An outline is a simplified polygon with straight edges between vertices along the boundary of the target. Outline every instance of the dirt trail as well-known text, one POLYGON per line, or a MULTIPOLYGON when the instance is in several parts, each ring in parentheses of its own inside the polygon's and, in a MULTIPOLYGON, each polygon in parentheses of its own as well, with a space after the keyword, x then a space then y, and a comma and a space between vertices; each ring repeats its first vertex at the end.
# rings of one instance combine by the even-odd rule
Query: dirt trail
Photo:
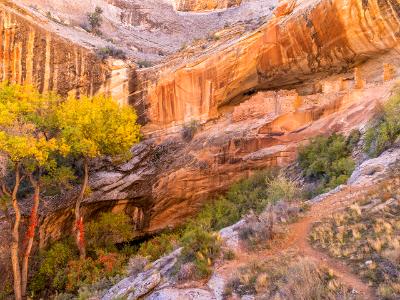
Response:
POLYGON ((356 201, 359 197, 368 193, 372 188, 367 188, 363 187, 358 189, 348 187, 343 190, 338 192, 311 206, 310 211, 302 219, 295 223, 289 224, 288 234, 283 240, 273 244, 272 248, 260 251, 249 253, 241 251, 237 254, 236 259, 220 267, 217 271, 226 278, 230 276, 239 266, 243 266, 252 261, 276 256, 286 250, 295 250, 300 254, 308 257, 314 261, 318 265, 330 269, 339 279, 343 284, 356 290, 361 298, 366 300, 373 299, 378 299, 375 295, 374 290, 365 283, 356 275, 352 271, 349 267, 338 260, 334 259, 312 247, 309 242, 308 237, 314 223, 332 215, 334 213, 344 209, 356 201))

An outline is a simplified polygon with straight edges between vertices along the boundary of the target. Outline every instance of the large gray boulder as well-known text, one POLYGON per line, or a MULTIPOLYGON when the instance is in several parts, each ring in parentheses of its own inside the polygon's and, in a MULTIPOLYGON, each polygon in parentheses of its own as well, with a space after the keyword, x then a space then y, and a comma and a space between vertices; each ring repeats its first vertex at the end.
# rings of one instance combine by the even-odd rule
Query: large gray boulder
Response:
POLYGON ((150 265, 145 272, 125 278, 110 289, 102 298, 102 300, 111 300, 124 297, 129 300, 135 300, 149 293, 162 283, 165 284, 169 281, 172 268, 174 267, 183 248, 179 248, 171 253, 159 259, 150 265))
POLYGON ((384 179, 388 176, 390 169, 399 164, 400 166, 400 148, 393 148, 386 151, 376 158, 365 160, 361 165, 357 167, 348 181, 348 185, 360 185, 371 184, 371 182, 375 182, 381 179, 384 179))

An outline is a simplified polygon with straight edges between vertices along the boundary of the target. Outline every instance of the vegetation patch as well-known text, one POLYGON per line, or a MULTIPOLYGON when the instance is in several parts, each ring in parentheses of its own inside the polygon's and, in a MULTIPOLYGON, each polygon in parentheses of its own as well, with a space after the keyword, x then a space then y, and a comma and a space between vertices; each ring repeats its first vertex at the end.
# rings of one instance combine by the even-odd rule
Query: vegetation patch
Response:
POLYGON ((79 258, 79 254, 73 240, 67 239, 57 242, 38 254, 38 265, 30 286, 31 295, 37 297, 47 297, 55 293, 65 292, 75 294, 79 293, 81 289, 88 290, 93 285, 98 286, 101 281, 103 284, 103 288, 109 288, 115 283, 114 276, 125 274, 125 266, 127 263, 130 255, 134 253, 134 249, 126 247, 119 251, 115 246, 116 243, 130 240, 134 231, 133 225, 130 222, 129 217, 122 213, 102 213, 97 221, 88 222, 86 234, 88 250, 86 258, 79 258))
POLYGON ((373 157, 376 157, 389 148, 399 139, 400 135, 400 94, 399 90, 396 94, 387 101, 382 107, 377 119, 373 121, 366 133, 365 140, 365 149, 368 154, 373 157))
POLYGON ((254 261, 243 267, 239 268, 238 272, 231 277, 226 286, 225 293, 226 297, 234 295, 241 297, 247 295, 255 295, 257 299, 355 299, 350 290, 340 284, 338 280, 327 270, 318 268, 318 266, 308 258, 298 256, 293 253, 284 253, 279 257, 264 261, 254 261))
POLYGON ((300 192, 296 184, 273 170, 256 173, 252 176, 233 185, 226 194, 210 202, 203 207, 194 219, 185 224, 180 228, 172 232, 163 234, 143 244, 140 248, 138 254, 151 260, 155 260, 178 247, 183 247, 183 251, 176 267, 176 274, 179 281, 207 278, 211 273, 212 267, 215 261, 221 258, 232 259, 235 255, 229 251, 224 251, 221 239, 217 232, 221 229, 234 224, 247 214, 249 219, 258 220, 250 223, 246 234, 240 233, 248 244, 255 244, 270 239, 276 232, 272 231, 271 224, 281 219, 288 220, 301 210, 297 205, 284 205, 285 201, 292 201, 300 192), (285 199, 275 206, 273 212, 273 219, 269 210, 265 211, 268 204, 274 204, 285 199))
POLYGON ((319 136, 311 140, 308 145, 300 148, 299 151, 298 162, 303 171, 304 176, 309 180, 315 182, 316 188, 308 194, 310 198, 314 196, 327 191, 347 182, 347 180, 354 170, 355 166, 355 162, 352 158, 352 151, 356 141, 357 135, 353 133, 347 138, 340 134, 334 134, 328 137, 323 136, 319 136))
POLYGON ((328 252, 331 256, 343 259, 349 263, 357 274, 361 275, 364 279, 377 288, 379 296, 383 299, 397 299, 400 292, 400 220, 399 189, 390 184, 383 184, 376 192, 372 192, 364 199, 348 208, 343 212, 338 213, 316 225, 313 229, 310 236, 311 240, 315 246, 328 252))
POLYGON ((119 59, 126 59, 126 55, 124 51, 120 49, 116 48, 112 46, 105 46, 107 47, 103 47, 96 50, 96 54, 99 58, 103 60, 108 58, 111 57, 119 59))

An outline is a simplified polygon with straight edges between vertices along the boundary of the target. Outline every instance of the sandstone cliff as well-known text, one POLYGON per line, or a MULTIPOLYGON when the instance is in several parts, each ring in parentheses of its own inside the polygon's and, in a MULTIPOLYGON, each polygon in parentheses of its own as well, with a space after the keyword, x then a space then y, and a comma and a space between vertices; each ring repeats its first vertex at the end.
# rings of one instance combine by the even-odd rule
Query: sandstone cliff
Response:
MULTIPOLYGON (((108 64, 98 60, 93 53, 93 47, 78 46, 60 37, 64 32, 55 33, 49 29, 59 28, 44 24, 34 25, 35 16, 23 13, 8 4, 2 7, 3 44, 2 57, 6 70, 1 78, 22 82, 31 80, 44 90, 56 88, 61 92, 91 93, 105 91, 115 95, 119 101, 132 103, 137 109, 146 125, 143 131, 146 140, 132 149, 134 158, 126 164, 114 165, 107 160, 97 168, 91 179, 93 196, 85 200, 86 217, 91 218, 103 210, 124 210, 132 216, 139 235, 177 224, 198 209, 211 195, 225 190, 227 186, 257 169, 273 166, 283 166, 295 159, 297 146, 318 134, 325 134, 338 131, 348 133, 354 128, 360 128, 371 118, 377 105, 388 98, 399 72, 400 61, 399 52, 399 3, 392 0, 348 0, 321 1, 281 2, 273 18, 253 32, 225 42, 215 41, 216 46, 204 50, 204 54, 183 57, 177 56, 166 64, 136 72, 135 68, 118 61, 108 64), (192 139, 182 138, 182 130, 192 131, 189 135, 192 139)), ((42 209, 41 243, 58 236, 70 226, 72 192, 63 199, 49 199, 42 209)))
POLYGON ((295 85, 331 74, 343 72, 369 59, 391 50, 399 51, 399 3, 395 1, 332 1, 316 1, 300 2, 292 14, 272 19, 255 32, 243 37, 233 45, 225 46, 211 53, 206 53, 200 58, 196 58, 180 67, 175 66, 162 71, 156 81, 148 87, 148 100, 150 104, 149 117, 152 122, 165 128, 173 124, 186 122, 193 118, 207 120, 217 116, 217 108, 250 89, 258 88, 269 89, 295 85))
POLYGON ((134 78, 134 68, 128 66, 124 61, 102 61, 92 50, 71 42, 59 34, 43 29, 43 20, 39 20, 25 11, 13 5, 5 4, 0 4, 0 38, 1 42, 0 55, 1 64, 0 81, 9 81, 24 84, 32 84, 43 92, 54 90, 64 96, 69 94, 78 95, 93 95, 99 92, 109 93, 123 103, 127 103, 134 78))

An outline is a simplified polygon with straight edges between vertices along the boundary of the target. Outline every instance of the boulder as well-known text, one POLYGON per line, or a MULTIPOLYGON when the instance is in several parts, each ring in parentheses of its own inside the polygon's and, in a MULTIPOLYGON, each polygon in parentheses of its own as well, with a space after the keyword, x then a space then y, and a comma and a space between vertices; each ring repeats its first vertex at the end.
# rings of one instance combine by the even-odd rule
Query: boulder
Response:
POLYGON ((102 300, 112 300, 116 298, 125 297, 130 300, 135 300, 147 294, 157 287, 161 282, 165 283, 169 281, 170 271, 176 263, 177 259, 183 248, 179 248, 171 253, 159 259, 150 265, 147 270, 137 275, 134 275, 124 279, 111 288, 102 298, 102 300))

